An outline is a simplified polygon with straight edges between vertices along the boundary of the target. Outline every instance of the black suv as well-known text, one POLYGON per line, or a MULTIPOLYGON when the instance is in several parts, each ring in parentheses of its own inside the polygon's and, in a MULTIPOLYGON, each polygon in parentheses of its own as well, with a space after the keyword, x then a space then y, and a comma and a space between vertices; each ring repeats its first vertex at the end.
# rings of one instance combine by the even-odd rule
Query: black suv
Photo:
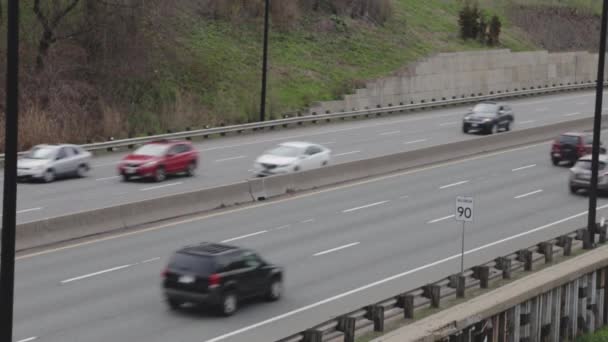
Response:
POLYGON ((264 296, 269 300, 278 300, 282 293, 283 270, 279 267, 268 263, 262 259, 253 251, 233 246, 221 244, 204 242, 200 244, 184 247, 174 253, 162 275, 164 293, 168 304, 171 309, 176 309, 185 303, 209 305, 217 307, 222 315, 229 316, 236 312, 239 300, 250 297, 264 296))
POLYGON ((464 117, 462 129, 464 133, 468 133, 471 131, 478 131, 489 134, 496 133, 500 130, 509 131, 514 121, 514 116, 513 111, 510 106, 504 103, 486 101, 478 104, 464 117))

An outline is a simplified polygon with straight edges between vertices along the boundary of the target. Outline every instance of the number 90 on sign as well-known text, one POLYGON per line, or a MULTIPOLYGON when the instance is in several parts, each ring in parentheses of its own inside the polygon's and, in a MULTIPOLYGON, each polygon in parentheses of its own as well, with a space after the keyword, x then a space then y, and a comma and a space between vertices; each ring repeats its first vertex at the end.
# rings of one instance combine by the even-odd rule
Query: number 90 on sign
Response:
POLYGON ((457 221, 462 221, 469 222, 473 221, 474 214, 473 211, 474 206, 474 202, 472 197, 458 196, 456 199, 456 208, 455 217, 457 221))

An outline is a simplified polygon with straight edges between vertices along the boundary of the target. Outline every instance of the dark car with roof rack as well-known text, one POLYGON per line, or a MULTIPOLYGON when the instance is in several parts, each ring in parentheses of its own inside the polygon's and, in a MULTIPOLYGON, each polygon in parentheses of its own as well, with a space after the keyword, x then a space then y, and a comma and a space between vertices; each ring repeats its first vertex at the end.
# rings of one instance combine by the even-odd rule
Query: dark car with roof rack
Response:
POLYGON ((271 301, 277 300, 281 297, 283 289, 283 269, 262 259, 258 254, 251 250, 239 247, 224 244, 204 242, 199 244, 183 247, 174 253, 162 275, 163 279, 162 286, 167 303, 171 309, 178 309, 184 304, 206 305, 216 308, 223 315, 228 316, 236 313, 240 300, 253 297, 264 297, 271 301))
MULTIPOLYGON (((592 153, 593 135, 589 132, 566 132, 557 137, 553 142, 550 154, 553 165, 557 165, 564 161, 573 166, 579 158, 592 153)), ((605 155, 606 151, 602 143, 600 140, 600 153, 605 155)))
POLYGON ((514 121, 514 114, 512 109, 507 103, 489 101, 486 101, 476 104, 467 115, 463 119, 463 123, 462 127, 463 133, 478 132, 489 134, 496 133, 499 131, 510 131, 514 121))

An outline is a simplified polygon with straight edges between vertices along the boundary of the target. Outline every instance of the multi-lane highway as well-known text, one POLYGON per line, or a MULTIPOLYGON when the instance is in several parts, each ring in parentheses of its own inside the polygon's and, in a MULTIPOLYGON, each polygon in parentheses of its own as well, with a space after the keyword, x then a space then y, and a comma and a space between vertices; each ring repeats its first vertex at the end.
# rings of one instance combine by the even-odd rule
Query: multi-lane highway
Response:
MULTIPOLYGON (((473 140, 477 136, 462 134, 460 124, 467 107, 453 107, 404 115, 399 115, 383 118, 308 127, 207 140, 196 145, 201 154, 202 166, 195 178, 176 177, 161 183, 138 182, 124 183, 117 176, 116 164, 125 153, 117 153, 95 158, 93 164, 94 170, 85 179, 70 179, 48 184, 20 184, 18 199, 18 222, 25 222, 118 204, 152 198, 239 181, 250 177, 254 159, 265 150, 282 141, 295 140, 305 140, 324 144, 333 150, 333 163, 339 163, 468 139, 473 140)), ((577 92, 541 97, 535 97, 510 101, 514 108, 516 120, 514 129, 538 126, 592 115, 595 94, 591 92, 577 92)))
MULTIPOLYGON (((261 341, 272 341, 354 309, 451 274, 459 270, 460 226, 452 217, 456 195, 475 196, 475 222, 467 226, 465 265, 471 266, 585 225, 586 196, 569 194, 567 186, 567 167, 552 167, 548 156, 549 144, 543 143, 433 166, 380 178, 165 224, 145 230, 34 255, 21 255, 17 261, 15 341, 33 339, 43 342, 95 341, 261 341), (286 291, 283 300, 275 303, 249 303, 234 317, 220 318, 205 312, 171 312, 163 304, 160 289, 160 272, 170 252, 178 247, 203 240, 225 241, 257 249, 265 258, 286 266, 286 291)), ((338 132, 322 136, 337 141, 349 139, 336 153, 347 152, 347 148, 366 150, 376 140, 382 141, 386 149, 406 139, 420 139, 417 132, 426 126, 428 138, 439 139, 447 132, 457 131, 458 127, 443 132, 441 122, 457 121, 459 115, 440 117, 449 111, 390 120, 420 120, 412 122, 369 127, 363 131, 338 132), (400 138, 383 139, 380 132, 401 129, 400 138)), ((534 110, 539 104, 517 104, 520 123, 533 116, 539 123, 561 119, 571 105, 592 98, 578 97, 567 100, 554 98, 543 105, 554 108, 545 114, 534 110)), ((215 165, 213 159, 256 150, 261 146, 249 144, 206 153, 208 165, 215 165)), ((601 198, 599 215, 608 214, 608 201, 601 198)), ((132 192, 148 185, 132 185, 132 192)))

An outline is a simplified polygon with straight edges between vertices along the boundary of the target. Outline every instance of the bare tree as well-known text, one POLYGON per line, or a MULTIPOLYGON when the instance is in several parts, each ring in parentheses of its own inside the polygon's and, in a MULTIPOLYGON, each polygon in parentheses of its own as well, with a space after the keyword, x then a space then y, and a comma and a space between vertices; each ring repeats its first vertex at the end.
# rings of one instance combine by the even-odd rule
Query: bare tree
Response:
POLYGON ((76 35, 76 33, 68 34, 69 35, 59 36, 57 32, 58 27, 68 14, 74 10, 80 1, 81 0, 70 0, 66 6, 62 8, 60 3, 56 1, 53 1, 49 11, 45 14, 41 8, 41 0, 34 0, 34 5, 33 10, 38 20, 42 27, 43 31, 39 41, 36 62, 36 72, 43 72, 45 64, 45 58, 47 57, 50 47, 59 40, 70 38, 76 35))

